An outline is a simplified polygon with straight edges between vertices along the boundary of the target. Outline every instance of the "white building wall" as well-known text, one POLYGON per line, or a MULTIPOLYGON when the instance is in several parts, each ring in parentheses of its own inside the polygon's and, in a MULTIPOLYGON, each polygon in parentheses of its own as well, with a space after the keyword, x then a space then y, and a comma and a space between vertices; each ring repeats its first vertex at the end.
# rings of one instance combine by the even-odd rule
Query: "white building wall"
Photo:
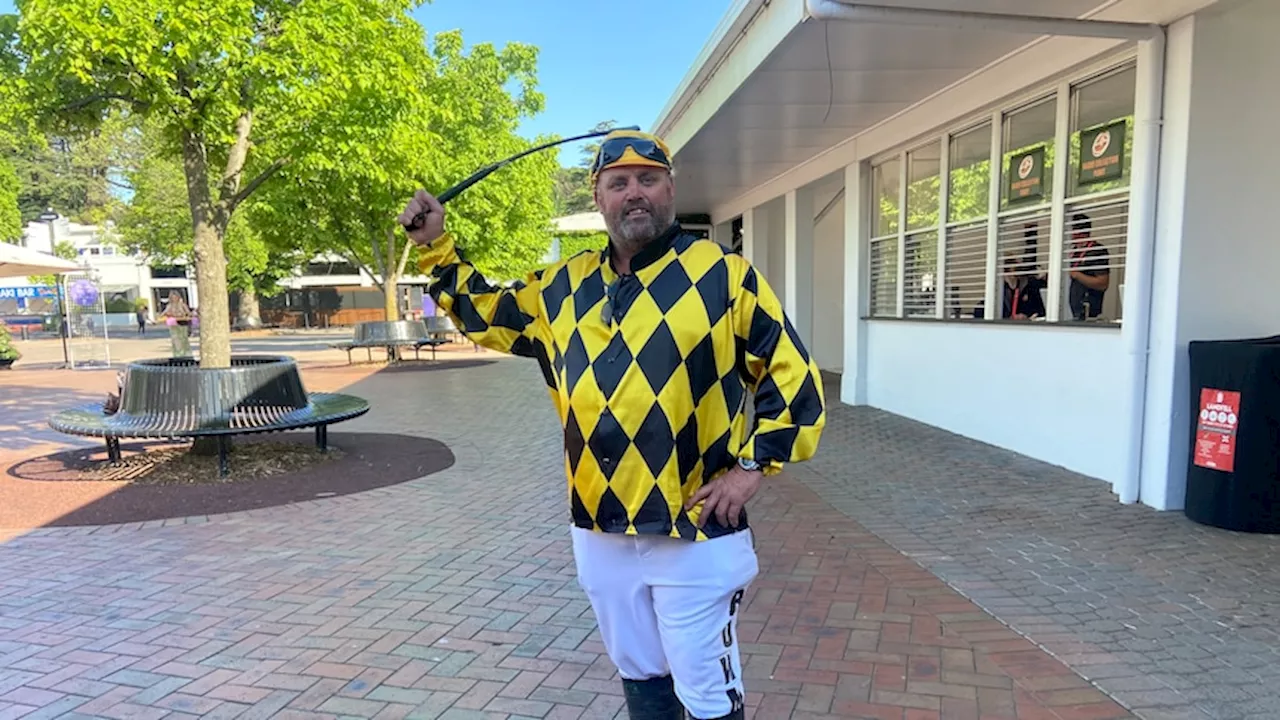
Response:
POLYGON ((1110 482, 1122 473, 1127 420, 1122 411, 1123 352, 1119 332, 1090 329, 870 321, 867 330, 867 404, 1110 482))
POLYGON ((1157 248, 1158 279, 1166 291, 1156 301, 1177 304, 1175 313, 1163 310, 1165 325, 1158 335, 1154 326, 1147 420, 1144 502, 1159 501, 1171 508, 1182 508, 1185 494, 1190 405, 1188 345, 1189 341, 1267 336, 1280 333, 1280 285, 1274 278, 1280 263, 1280 242, 1276 238, 1276 183, 1273 169, 1280 165, 1280 144, 1276 142, 1275 118, 1280 115, 1280 47, 1274 40, 1280 28, 1280 4, 1272 0, 1226 0, 1198 14, 1187 27, 1170 29, 1172 74, 1190 75, 1190 87, 1166 102, 1167 109, 1186 107, 1185 119, 1167 111, 1166 136, 1174 130, 1186 138, 1181 149, 1166 150, 1162 208, 1171 223, 1169 243, 1157 248))
POLYGON ((757 255, 765 257, 763 265, 763 272, 775 293, 780 300, 786 296, 785 200, 782 196, 764 206, 766 221, 766 230, 762 238, 757 236, 757 255), (759 246, 763 239, 764 247, 759 246))
MULTIPOLYGON (((844 201, 838 200, 814 227, 812 329, 811 352, 821 369, 842 373, 844 364, 844 201)), ((820 195, 816 200, 815 213, 827 206, 820 195)))

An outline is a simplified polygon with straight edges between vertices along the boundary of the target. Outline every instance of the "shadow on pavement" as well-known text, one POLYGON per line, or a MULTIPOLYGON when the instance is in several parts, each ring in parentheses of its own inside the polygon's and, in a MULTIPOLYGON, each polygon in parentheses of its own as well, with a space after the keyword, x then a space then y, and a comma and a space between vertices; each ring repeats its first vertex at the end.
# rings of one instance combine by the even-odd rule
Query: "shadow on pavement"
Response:
MULTIPOLYGON (((241 482, 158 485, 125 484, 54 519, 43 526, 74 526, 119 524, 245 511, 352 494, 394 485, 428 476, 454 465, 453 453, 441 442, 425 438, 376 433, 330 433, 329 443, 346 454, 340 459, 315 464, 299 471, 241 482)), ((79 479, 79 470, 102 460, 104 450, 79 448, 29 460, 13 466, 8 473, 13 478, 42 484, 92 486, 100 483, 79 479)), ((238 445, 265 441, 308 444, 314 441, 312 432, 236 439, 238 445)), ((147 452, 148 443, 121 444, 124 454, 147 452)), ((230 461, 235 464, 234 449, 230 461)))
POLYGON ((8 385, 0 388, 0 449, 18 451, 51 443, 62 443, 91 444, 92 441, 80 442, 52 430, 47 423, 48 417, 58 410, 75 405, 105 400, 106 389, 102 393, 54 388, 18 385, 8 385))

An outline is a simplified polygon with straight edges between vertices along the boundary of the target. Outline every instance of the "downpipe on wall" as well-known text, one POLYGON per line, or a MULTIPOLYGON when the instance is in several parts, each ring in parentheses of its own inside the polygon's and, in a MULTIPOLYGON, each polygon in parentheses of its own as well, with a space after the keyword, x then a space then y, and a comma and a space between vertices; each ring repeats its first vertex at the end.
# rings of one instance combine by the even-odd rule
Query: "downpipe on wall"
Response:
POLYGON ((1140 501, 1143 462, 1144 432, 1149 360, 1154 260, 1159 194, 1160 152, 1163 123, 1164 87, 1167 37, 1162 27, 1160 34, 1139 43, 1135 100, 1135 125, 1126 266, 1125 307, 1134 309, 1132 316, 1126 311, 1123 318, 1122 335, 1130 363, 1128 370, 1130 387, 1129 438, 1124 473, 1115 489, 1122 503, 1131 504, 1140 501))

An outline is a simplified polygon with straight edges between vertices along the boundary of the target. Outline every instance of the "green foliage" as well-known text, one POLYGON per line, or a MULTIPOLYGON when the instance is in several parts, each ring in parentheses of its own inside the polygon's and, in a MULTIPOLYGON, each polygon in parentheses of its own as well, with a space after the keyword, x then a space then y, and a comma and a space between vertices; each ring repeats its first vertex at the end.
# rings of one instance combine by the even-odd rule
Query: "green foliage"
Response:
POLYGON ((121 113, 111 113, 100 126, 74 135, 29 136, 18 145, 13 156, 14 164, 21 186, 18 201, 23 220, 29 222, 50 207, 77 223, 100 224, 114 216, 122 204, 112 191, 116 181, 112 177, 112 171, 128 164, 127 154, 132 148, 132 134, 136 134, 135 121, 121 113))
MULTIPOLYGON (((417 0, 18 0, 17 36, 10 34, 0 64, 23 69, 15 93, 41 127, 63 137, 98 129, 113 109, 123 108, 136 117, 154 119, 167 156, 181 159, 194 233, 197 279, 203 306, 202 362, 215 367, 229 362, 230 346, 223 242, 238 207, 277 171, 304 155, 317 155, 321 146, 334 150, 334 162, 343 162, 348 154, 341 151, 403 118, 400 97, 421 85, 420 67, 404 60, 421 46, 421 29, 409 14, 417 0)), ((253 265, 261 268, 264 256, 257 255, 253 265)))
MULTIPOLYGON (((300 157, 258 199, 250 213, 255 227, 268 236, 305 243, 309 253, 335 252, 381 279, 398 276, 411 256, 396 217, 417 188, 439 192, 483 166, 530 146, 514 133, 520 119, 542 110, 543 98, 536 90, 536 48, 513 43, 499 50, 483 43, 464 53, 460 32, 437 34, 429 52, 421 41, 405 46, 403 61, 414 81, 405 83, 392 102, 394 119, 383 127, 369 128, 361 135, 336 142, 325 139, 300 157)), ((483 272, 497 278, 515 277, 535 267, 550 243, 546 228, 553 210, 551 181, 557 166, 555 152, 543 152, 524 158, 473 186, 448 205, 448 226, 471 261, 483 272)))
POLYGON ((135 310, 135 303, 126 298, 118 297, 114 297, 105 303, 105 312, 111 314, 132 314, 135 310))
POLYGON ((4 157, 0 155, 0 242, 16 243, 21 239, 22 231, 21 215, 18 205, 19 184, 17 176, 12 166, 4 157))
POLYGON ((599 251, 608 246, 608 234, 601 232, 574 232, 560 235, 560 255, 562 259, 567 259, 584 251, 599 251))
POLYGON ((21 355, 13 344, 11 335, 7 326, 4 322, 0 321, 0 359, 7 360, 15 360, 20 359, 21 355))
MULTIPOLYGON (((583 146, 578 166, 572 167, 561 167, 557 173, 555 187, 556 215, 562 216, 595 210, 593 192, 589 179, 589 166, 599 148, 599 143, 588 143, 583 146)), ((616 126, 616 121, 609 120, 597 124, 591 131, 609 130, 616 126)))
MULTIPOLYGON (((194 263, 192 218, 183 169, 179 161, 170 156, 159 138, 156 123, 144 124, 133 165, 122 172, 133 192, 129 203, 120 214, 117 228, 120 234, 116 244, 127 253, 141 253, 151 262, 158 264, 194 263)), ((229 290, 242 290, 251 288, 264 295, 279 293, 278 280, 287 276, 302 258, 295 248, 285 245, 269 245, 254 228, 251 219, 243 213, 237 213, 231 218, 224 237, 229 290)), ((216 182, 211 172, 210 182, 216 182)))

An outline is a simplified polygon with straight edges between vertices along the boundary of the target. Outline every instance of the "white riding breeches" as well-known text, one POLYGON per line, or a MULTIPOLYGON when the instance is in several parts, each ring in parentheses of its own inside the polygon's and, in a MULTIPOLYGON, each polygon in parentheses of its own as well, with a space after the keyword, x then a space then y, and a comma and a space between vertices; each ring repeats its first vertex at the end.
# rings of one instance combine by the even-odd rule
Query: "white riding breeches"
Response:
POLYGON ((744 690, 736 628, 742 597, 759 570, 750 529, 697 543, 663 536, 634 536, 600 533, 572 526, 573 547, 579 582, 593 606, 606 650, 624 679, 639 681, 671 674, 678 697, 693 718, 708 720, 724 717, 743 705, 744 690))

